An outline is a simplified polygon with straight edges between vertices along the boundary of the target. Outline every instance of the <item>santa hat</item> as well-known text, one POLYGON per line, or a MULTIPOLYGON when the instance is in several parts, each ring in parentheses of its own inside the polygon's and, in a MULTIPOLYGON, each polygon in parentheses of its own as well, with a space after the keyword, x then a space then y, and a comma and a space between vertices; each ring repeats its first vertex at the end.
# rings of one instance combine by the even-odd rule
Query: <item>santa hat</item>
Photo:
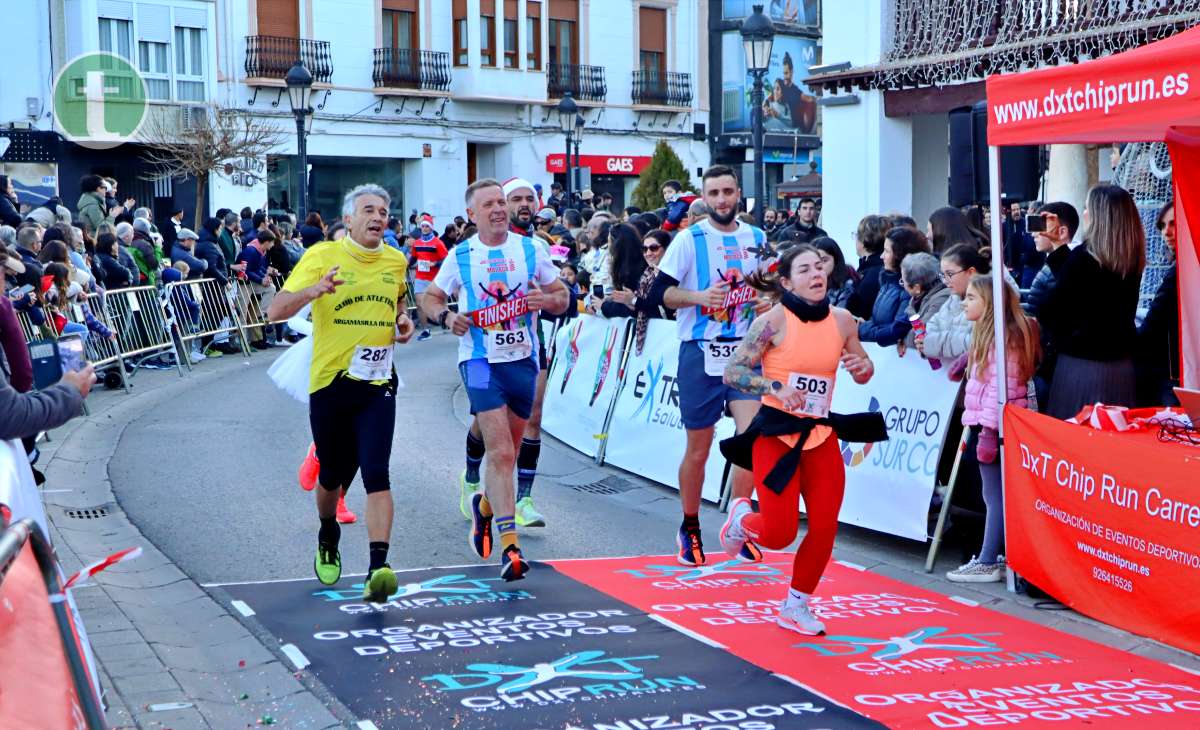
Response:
POLYGON ((514 177, 505 181, 502 186, 503 193, 506 198, 514 192, 525 187, 532 193, 536 192, 533 184, 526 180, 518 177, 514 177))
POLYGON ((434 226, 434 221, 432 216, 428 214, 425 214, 420 217, 419 222, 420 225, 428 224, 432 229, 434 226))

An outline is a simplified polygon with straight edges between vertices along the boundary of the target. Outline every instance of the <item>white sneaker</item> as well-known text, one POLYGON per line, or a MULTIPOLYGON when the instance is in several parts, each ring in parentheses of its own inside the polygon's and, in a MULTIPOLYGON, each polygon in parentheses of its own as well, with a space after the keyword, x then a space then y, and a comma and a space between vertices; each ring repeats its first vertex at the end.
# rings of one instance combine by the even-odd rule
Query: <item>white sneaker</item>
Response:
POLYGON ((807 601, 799 601, 792 603, 786 601, 776 618, 777 623, 784 628, 805 635, 816 636, 825 632, 825 624, 814 617, 807 601))
POLYGON ((728 510, 728 517, 721 529, 719 538, 722 547, 729 557, 737 558, 748 537, 742 526, 742 518, 753 512, 750 500, 746 498, 736 498, 730 504, 728 510))
POLYGON ((189 358, 191 363, 195 364, 200 362, 206 359, 206 355, 204 355, 201 351, 197 350, 191 350, 189 353, 189 358))
POLYGON ((982 583, 1001 582, 1005 579, 1006 563, 1003 557, 999 557, 996 563, 987 564, 979 562, 974 556, 969 562, 952 571, 946 572, 946 579, 952 582, 961 583, 982 583))

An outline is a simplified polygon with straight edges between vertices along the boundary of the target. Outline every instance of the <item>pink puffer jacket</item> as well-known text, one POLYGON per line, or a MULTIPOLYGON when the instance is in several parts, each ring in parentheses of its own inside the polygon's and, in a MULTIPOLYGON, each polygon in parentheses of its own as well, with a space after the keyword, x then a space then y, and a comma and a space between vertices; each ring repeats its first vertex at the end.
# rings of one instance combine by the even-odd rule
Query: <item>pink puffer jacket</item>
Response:
MULTIPOLYGON (((971 375, 966 384, 962 422, 964 426, 978 425, 993 429, 998 429, 999 423, 998 383, 994 365, 990 359, 986 371, 980 374, 977 367, 972 367, 971 375)), ((1008 402, 1018 407, 1029 408, 1027 382, 1019 378, 1019 366, 1015 358, 1009 356, 1006 365, 1006 374, 1008 402)))

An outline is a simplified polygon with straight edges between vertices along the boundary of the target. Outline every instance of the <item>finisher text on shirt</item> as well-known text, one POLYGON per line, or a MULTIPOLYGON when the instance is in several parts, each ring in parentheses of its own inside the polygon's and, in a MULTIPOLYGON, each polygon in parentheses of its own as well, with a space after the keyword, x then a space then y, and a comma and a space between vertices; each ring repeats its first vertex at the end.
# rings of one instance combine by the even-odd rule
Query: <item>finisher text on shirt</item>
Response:
POLYGON ((486 328, 529 313, 528 303, 525 297, 521 298, 489 306, 483 309, 470 312, 476 326, 486 328))

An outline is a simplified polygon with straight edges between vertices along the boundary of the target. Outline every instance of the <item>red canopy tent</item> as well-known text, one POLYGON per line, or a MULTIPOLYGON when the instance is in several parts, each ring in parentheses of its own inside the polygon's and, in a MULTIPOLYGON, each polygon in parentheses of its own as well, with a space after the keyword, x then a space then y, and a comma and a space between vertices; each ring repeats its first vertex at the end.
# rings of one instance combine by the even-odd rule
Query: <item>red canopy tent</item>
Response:
MULTIPOLYGON (((1178 240, 1177 258, 1182 336, 1182 380, 1188 388, 1200 386, 1200 256, 1187 221, 1200 221, 1200 28, 1194 28, 1157 42, 1115 55, 1085 62, 1021 73, 988 77, 986 84, 989 117, 988 142, 991 148, 993 254, 999 256, 1000 209, 996 146, 1062 143, 1166 142, 1170 153, 1174 178, 1178 240)), ((997 344, 1005 341, 998 333, 997 344)), ((998 329, 1004 318, 997 317, 998 329)))

